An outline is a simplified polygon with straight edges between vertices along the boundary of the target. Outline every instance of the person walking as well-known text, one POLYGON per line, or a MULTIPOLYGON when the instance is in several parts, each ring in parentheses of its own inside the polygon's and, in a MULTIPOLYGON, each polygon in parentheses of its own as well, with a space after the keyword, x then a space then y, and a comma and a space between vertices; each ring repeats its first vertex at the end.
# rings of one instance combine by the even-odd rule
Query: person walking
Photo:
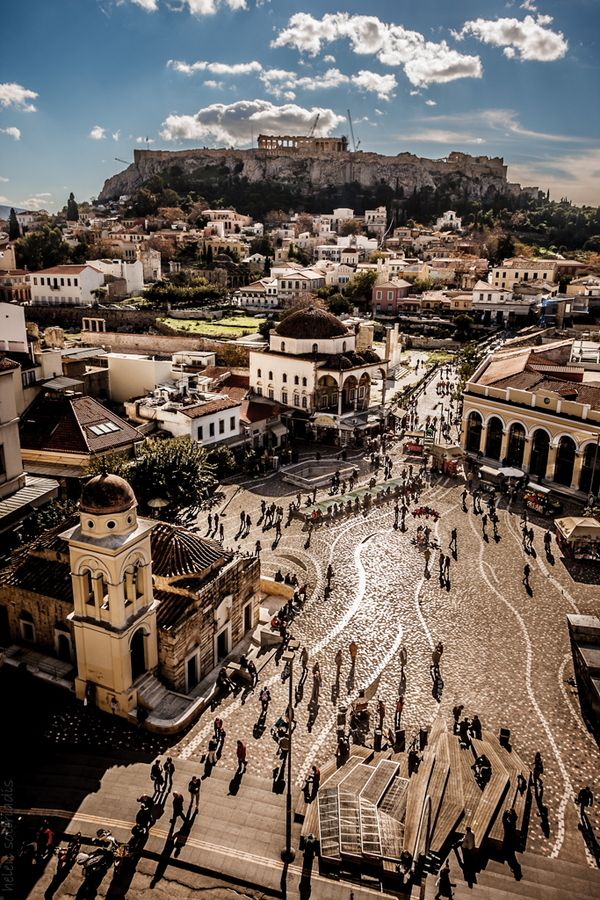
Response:
POLYGON ((255 664, 253 660, 248 661, 247 671, 250 676, 251 680, 251 688, 253 689, 256 685, 258 681, 258 672, 255 664))
POLYGON ((216 737, 214 737, 209 740, 207 756, 206 762, 210 767, 214 767, 217 763, 218 759, 217 757, 218 741, 216 737))
POLYGON ((308 666, 309 656, 306 646, 303 646, 301 653, 300 658, 303 671, 307 669, 308 666))
POLYGON ((531 569, 530 564, 526 563, 523 569, 523 577, 522 582, 526 590, 529 591, 531 590, 530 581, 531 569))
POLYGON ((426 546, 424 552, 425 565, 424 568, 424 576, 429 576, 429 566, 431 555, 431 551, 429 547, 430 546, 426 546))
POLYGON ((164 782, 164 777, 162 768, 160 760, 155 760, 151 768, 150 776, 154 786, 155 792, 161 792, 164 782))
POLYGON ((343 652, 341 648, 339 648, 336 653, 334 658, 336 667, 337 677, 339 679, 341 669, 343 661, 343 652))
POLYGON ((186 818, 184 811, 184 798, 182 794, 177 792, 173 792, 172 797, 172 815, 171 822, 173 826, 179 817, 185 822, 186 818))
POLYGON ((383 699, 378 699, 377 704, 377 711, 379 723, 379 730, 383 731, 383 726, 386 710, 386 708, 383 699))
POLYGON ((358 647, 357 643, 353 640, 349 646, 349 651, 351 659, 351 667, 355 669, 358 651, 358 647))
POLYGON ((238 766, 236 774, 240 775, 244 774, 247 768, 247 752, 246 745, 242 741, 238 739, 237 742, 236 753, 238 764, 238 766))
POLYGON ((165 777, 165 783, 166 791, 170 789, 173 783, 173 777, 175 770, 175 766, 173 762, 172 757, 168 756, 165 761, 163 765, 163 769, 165 777))
POLYGON ((464 708, 464 704, 458 704, 453 707, 452 711, 454 722, 453 729, 453 733, 457 735, 458 729, 459 721, 464 708))
POLYGON ((454 527, 451 532, 451 536, 449 545, 449 549, 456 557, 457 553, 457 529, 458 528, 454 527))
POLYGON ((262 548, 261 543, 259 539, 257 539, 255 545, 255 556, 260 557, 261 552, 262 548))
POLYGON ((224 541, 224 526, 222 522, 219 526, 219 539, 221 543, 224 541))
POLYGON ((210 535, 212 531, 212 527, 213 519, 211 512, 210 514, 209 512, 207 522, 208 520, 208 534, 210 535))
POLYGON ((540 751, 535 753, 533 768, 532 769, 532 780, 533 784, 537 790, 541 777, 544 772, 543 760, 540 751))
POLYGON ((468 495, 468 489, 465 487, 463 490, 461 495, 462 509, 464 512, 468 512, 468 508, 466 504, 466 502, 468 495))
POLYGON ((435 896, 435 900, 441 900, 441 898, 453 898, 454 894, 452 889, 454 885, 451 881, 449 861, 447 861, 440 871, 436 884, 438 890, 435 896))
POLYGON ((584 825, 587 818, 587 809, 592 807, 594 802, 594 796, 589 786, 587 786, 580 789, 576 798, 576 803, 579 807, 581 820, 584 825))
POLYGON ((264 686, 260 692, 259 699, 261 704, 262 714, 266 716, 266 715, 271 698, 270 692, 267 686, 264 686))
POLYGON ((193 776, 190 781, 188 785, 188 789, 190 796, 190 803, 194 805, 195 810, 197 811, 199 807, 199 801, 201 782, 200 778, 196 776, 193 776))
POLYGON ((440 550, 438 561, 439 565, 439 578, 440 586, 443 587, 445 583, 445 556, 444 551, 440 550))
POLYGON ((550 556, 551 554, 552 535, 550 531, 546 530, 543 540, 544 542, 544 547, 546 556, 550 556))
POLYGON ((402 645, 399 652, 399 659, 402 672, 407 664, 407 649, 405 645, 402 645))
POLYGON ((473 738, 477 740, 482 740, 482 724, 477 714, 475 714, 470 724, 469 730, 473 738))

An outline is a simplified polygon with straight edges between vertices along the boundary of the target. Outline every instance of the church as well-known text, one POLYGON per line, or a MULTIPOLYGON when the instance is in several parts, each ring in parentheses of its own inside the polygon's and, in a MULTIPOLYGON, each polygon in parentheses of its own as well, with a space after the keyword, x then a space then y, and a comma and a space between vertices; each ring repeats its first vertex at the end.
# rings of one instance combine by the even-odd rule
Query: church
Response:
POLYGON ((11 564, 0 573, 0 641, 5 648, 5 660, 27 662, 28 650, 61 660, 78 697, 116 715, 144 719, 157 730, 176 730, 192 720, 201 699, 192 692, 258 622, 260 595, 260 563, 256 557, 241 557, 187 529, 138 517, 136 497, 126 480, 111 474, 101 474, 89 480, 82 490, 78 520, 66 530, 52 530, 14 555, 11 564))

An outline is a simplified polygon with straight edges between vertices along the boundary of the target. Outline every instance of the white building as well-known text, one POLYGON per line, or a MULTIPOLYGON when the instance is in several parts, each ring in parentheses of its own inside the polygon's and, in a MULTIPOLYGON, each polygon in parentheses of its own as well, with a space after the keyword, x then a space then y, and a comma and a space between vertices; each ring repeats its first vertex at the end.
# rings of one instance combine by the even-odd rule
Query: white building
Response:
POLYGON ((452 210, 448 210, 441 215, 436 221, 435 226, 436 230, 440 231, 449 229, 454 230, 462 230, 462 221, 461 217, 457 216, 456 212, 452 210))
POLYGON ((142 261, 138 259, 130 261, 119 259, 110 260, 106 259, 101 259, 97 260, 88 260, 86 264, 101 272, 105 276, 124 280, 127 294, 130 295, 136 294, 142 291, 144 286, 143 267, 142 261))
POLYGON ((0 350, 9 353, 29 353, 25 320, 25 313, 23 307, 12 303, 0 303, 0 350))
POLYGON ((477 281, 472 293, 473 298, 471 307, 474 313, 480 313, 485 323, 506 324, 516 319, 527 316, 534 311, 537 305, 537 300, 536 296, 514 297, 512 290, 498 288, 484 281, 477 281))
POLYGON ((307 307, 290 314, 271 332, 268 350, 250 352, 250 387, 253 393, 288 408, 288 427, 312 428, 320 438, 323 430, 332 430, 343 443, 359 429, 367 426, 368 411, 371 405, 371 386, 374 379, 385 378, 388 364, 371 349, 356 351, 357 336, 355 332, 348 330, 338 318, 321 308, 307 307), (364 419, 354 421, 361 413, 364 419))
POLYGON ((240 423, 241 401, 235 401, 223 394, 184 394, 167 388, 159 388, 152 395, 125 404, 126 413, 131 420, 139 422, 156 421, 160 429, 174 436, 187 436, 205 446, 210 446, 222 443, 234 444, 244 440, 240 423))
POLYGON ((290 268, 271 272, 277 283, 277 298, 280 306, 291 306, 298 302, 309 297, 325 286, 325 279, 322 273, 309 268, 298 270, 290 268))
POLYGON ((380 206, 372 210, 365 210, 365 215, 364 217, 366 230, 377 235, 380 239, 386 231, 387 223, 387 211, 385 206, 380 206))
POLYGON ((240 306, 249 309, 275 309, 279 308, 277 279, 273 277, 265 277, 238 289, 233 293, 234 301, 240 306))
POLYGON ((61 265, 29 274, 32 302, 47 305, 56 305, 91 306, 95 300, 94 292, 104 285, 104 274, 88 263, 81 265, 61 265))

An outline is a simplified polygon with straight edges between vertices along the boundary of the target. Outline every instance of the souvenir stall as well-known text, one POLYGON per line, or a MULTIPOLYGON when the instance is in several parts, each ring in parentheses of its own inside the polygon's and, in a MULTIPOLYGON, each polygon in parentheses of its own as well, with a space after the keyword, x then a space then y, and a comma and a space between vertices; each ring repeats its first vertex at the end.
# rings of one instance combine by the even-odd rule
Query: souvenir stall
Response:
POLYGON ((573 517, 556 518, 555 523, 557 543, 564 554, 570 559, 600 561, 600 522, 592 517, 573 517))

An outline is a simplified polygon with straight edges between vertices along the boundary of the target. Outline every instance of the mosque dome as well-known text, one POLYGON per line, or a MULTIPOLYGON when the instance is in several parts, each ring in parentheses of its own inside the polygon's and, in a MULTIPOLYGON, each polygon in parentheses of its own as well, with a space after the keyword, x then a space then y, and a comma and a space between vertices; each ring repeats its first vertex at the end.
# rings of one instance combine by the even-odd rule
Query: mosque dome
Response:
POLYGON ((137 505, 136 497, 129 483, 119 476, 112 474, 100 474, 90 479, 83 487, 80 503, 80 511, 95 514, 112 514, 125 512, 137 505))
POLYGON ((338 318, 328 311, 318 307, 310 306, 298 310, 290 314, 275 329, 276 336, 297 339, 307 339, 312 340, 329 339, 346 336, 348 332, 346 328, 338 318))

